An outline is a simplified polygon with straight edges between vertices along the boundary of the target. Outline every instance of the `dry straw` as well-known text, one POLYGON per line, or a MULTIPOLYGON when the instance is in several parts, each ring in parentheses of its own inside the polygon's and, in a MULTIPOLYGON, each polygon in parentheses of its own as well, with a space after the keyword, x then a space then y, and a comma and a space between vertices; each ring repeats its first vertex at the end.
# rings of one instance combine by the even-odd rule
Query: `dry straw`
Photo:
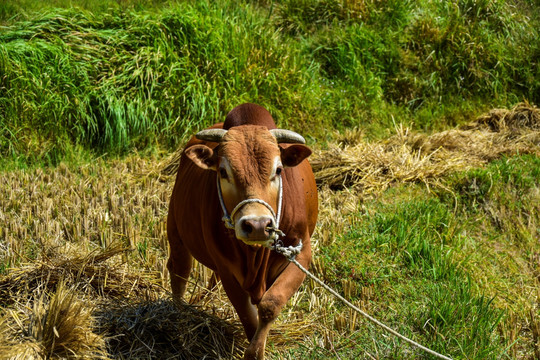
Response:
POLYGON ((153 281, 133 272, 127 271, 113 260, 127 250, 119 248, 114 248, 101 253, 66 259, 47 258, 12 271, 0 279, 0 301, 9 307, 0 320, 0 359, 83 358, 87 359, 112 358, 140 358, 219 359, 240 356, 245 348, 245 341, 242 328, 233 321, 228 310, 214 309, 214 314, 205 309, 184 303, 174 304, 167 296, 167 291, 153 281))
POLYGON ((3 358, 10 359, 34 359, 67 358, 100 359, 107 358, 105 348, 105 342, 103 337, 93 332, 94 320, 91 315, 92 308, 78 298, 76 290, 61 282, 57 286, 54 292, 49 294, 43 288, 34 290, 32 295, 36 297, 32 302, 25 306, 20 305, 7 311, 0 321, 0 326, 2 333, 0 340, 0 353, 3 358))
POLYGON ((396 127, 396 135, 385 141, 376 143, 357 142, 351 146, 349 137, 339 145, 332 145, 329 149, 316 152, 311 159, 317 182, 335 188, 343 188, 354 187, 366 193, 379 193, 395 183, 410 182, 422 182, 428 185, 437 185, 439 178, 451 172, 473 168, 505 155, 532 153, 540 154, 540 109, 523 102, 510 110, 496 109, 460 129, 455 129, 429 135, 415 133, 402 127, 396 127))
POLYGON ((77 287, 79 291, 91 297, 124 298, 135 297, 140 298, 147 297, 162 291, 162 287, 139 274, 127 270, 107 260, 131 250, 115 247, 99 253, 91 253, 87 255, 66 258, 58 254, 54 257, 46 257, 16 269, 11 270, 8 275, 0 277, 0 302, 4 304, 13 304, 29 298, 35 298, 34 290, 53 292, 61 284, 73 287, 77 287))
POLYGON ((94 315, 97 319, 97 331, 101 334, 108 334, 108 352, 113 358, 127 359, 140 358, 173 359, 227 359, 242 356, 246 343, 242 328, 229 318, 220 318, 194 306, 183 303, 177 305, 170 300, 161 300, 136 303, 119 301, 100 308, 94 315))

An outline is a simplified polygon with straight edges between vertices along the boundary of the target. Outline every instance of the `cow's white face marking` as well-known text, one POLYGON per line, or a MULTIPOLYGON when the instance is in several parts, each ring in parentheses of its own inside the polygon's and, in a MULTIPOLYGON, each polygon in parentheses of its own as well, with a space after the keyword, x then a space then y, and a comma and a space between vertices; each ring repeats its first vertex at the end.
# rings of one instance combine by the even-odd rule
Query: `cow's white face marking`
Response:
POLYGON ((280 156, 276 156, 276 158, 274 160, 274 164, 272 168, 272 172, 270 178, 270 180, 273 182, 271 183, 279 182, 279 177, 281 174, 283 170, 283 167, 280 156))
POLYGON ((219 166, 218 170, 220 174, 220 179, 229 181, 233 179, 232 172, 229 162, 226 157, 222 157, 219 166))

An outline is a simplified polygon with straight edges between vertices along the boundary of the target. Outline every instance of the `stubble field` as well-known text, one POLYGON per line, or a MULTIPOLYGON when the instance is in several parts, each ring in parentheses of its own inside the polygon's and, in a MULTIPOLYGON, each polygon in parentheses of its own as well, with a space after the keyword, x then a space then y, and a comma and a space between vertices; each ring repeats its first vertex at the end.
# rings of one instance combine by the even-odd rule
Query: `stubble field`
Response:
MULTIPOLYGON (((426 136, 396 125, 395 135, 385 141, 369 142, 357 131, 349 131, 327 148, 316 149, 312 159, 320 191, 320 217, 315 235, 312 271, 363 309, 418 342, 457 359, 536 359, 539 355, 540 246, 538 242, 540 202, 539 185, 539 111, 525 103, 511 110, 496 110, 461 128, 426 136)), ((0 323, 0 353, 3 359, 50 358, 136 358, 223 359, 240 357, 246 342, 233 310, 219 284, 213 289, 205 288, 212 273, 196 264, 184 304, 176 308, 170 299, 166 265, 167 247, 165 223, 168 201, 174 180, 175 154, 147 158, 134 154, 120 160, 95 159, 92 163, 4 172, 0 184, 0 262, 3 266, 0 281, 1 318, 0 323)), ((280 316, 269 338, 269 359, 324 358, 408 359, 428 357, 366 322, 308 279, 280 316)))

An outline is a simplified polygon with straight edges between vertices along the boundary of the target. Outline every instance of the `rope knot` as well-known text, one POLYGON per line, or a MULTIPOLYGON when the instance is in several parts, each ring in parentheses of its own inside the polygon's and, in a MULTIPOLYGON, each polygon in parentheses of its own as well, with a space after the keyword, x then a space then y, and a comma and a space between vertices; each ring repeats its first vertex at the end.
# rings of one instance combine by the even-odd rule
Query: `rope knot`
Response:
POLYGON ((223 221, 226 228, 230 229, 234 229, 235 227, 233 222, 232 221, 231 217, 227 215, 225 215, 222 217, 222 221, 223 221))
POLYGON ((289 261, 294 260, 297 255, 299 254, 303 246, 301 238, 298 245, 296 246, 291 246, 285 247, 282 241, 278 240, 274 243, 273 250, 285 256, 289 261))

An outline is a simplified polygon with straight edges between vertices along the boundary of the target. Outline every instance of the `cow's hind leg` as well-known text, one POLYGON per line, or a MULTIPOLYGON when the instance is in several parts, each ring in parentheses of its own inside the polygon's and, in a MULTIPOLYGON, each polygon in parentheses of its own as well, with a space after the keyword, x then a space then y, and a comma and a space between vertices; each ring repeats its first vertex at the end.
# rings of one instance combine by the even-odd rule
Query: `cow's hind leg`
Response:
POLYGON ((192 256, 188 249, 184 245, 179 235, 174 221, 168 221, 167 230, 170 250, 169 253, 169 258, 167 264, 170 276, 171 287, 174 300, 178 301, 182 299, 185 292, 187 283, 192 267, 192 256))

